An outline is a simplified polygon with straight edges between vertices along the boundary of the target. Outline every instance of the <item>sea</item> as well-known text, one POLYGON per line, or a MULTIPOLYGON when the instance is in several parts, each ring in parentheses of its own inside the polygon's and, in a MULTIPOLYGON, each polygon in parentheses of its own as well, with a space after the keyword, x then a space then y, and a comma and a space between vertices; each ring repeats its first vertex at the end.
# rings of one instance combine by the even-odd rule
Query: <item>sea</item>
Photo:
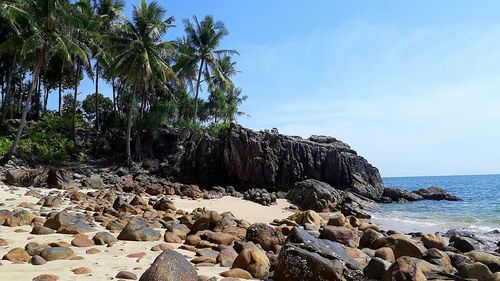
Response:
POLYGON ((470 231, 482 236, 500 236, 496 231, 500 231, 500 175, 466 175, 462 176, 433 176, 411 177, 389 177, 383 178, 385 187, 395 187, 410 190, 434 186, 440 187, 449 193, 457 196, 464 201, 432 201, 428 200, 405 203, 380 204, 377 208, 370 210, 374 221, 394 229, 403 229, 407 231, 413 231, 428 232, 433 229, 437 232, 445 232, 450 229, 460 229, 470 231))

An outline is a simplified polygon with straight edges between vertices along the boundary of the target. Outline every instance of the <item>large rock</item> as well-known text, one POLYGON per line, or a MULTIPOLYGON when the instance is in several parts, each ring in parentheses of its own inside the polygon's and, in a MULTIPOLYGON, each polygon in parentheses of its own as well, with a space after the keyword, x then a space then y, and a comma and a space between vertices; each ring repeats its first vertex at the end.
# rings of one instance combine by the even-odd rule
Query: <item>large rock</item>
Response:
POLYGON ((328 184, 320 181, 310 179, 298 182, 297 182, 287 195, 287 199, 304 210, 313 210, 317 212, 329 212, 335 210, 340 201, 341 197, 337 190, 328 184))
POLYGON ((385 281, 427 281, 427 279, 422 271, 418 265, 418 259, 413 258, 406 256, 404 256, 396 260, 396 262, 392 264, 383 276, 382 280, 385 281))
POLYGON ((285 242, 285 238, 282 233, 276 230, 272 227, 266 224, 262 223, 257 223, 252 225, 247 229, 246 240, 251 241, 255 243, 260 244, 265 251, 274 251, 285 242))
POLYGON ((157 257, 153 263, 144 273, 140 278, 139 281, 194 281, 198 280, 198 275, 194 266, 183 256, 175 251, 170 250, 163 252, 157 257))
POLYGON ((336 280, 361 280, 362 275, 359 264, 350 258, 340 244, 327 240, 315 238, 300 228, 294 227, 286 243, 280 253, 278 259, 274 274, 273 279, 277 281, 301 281, 305 280, 309 281, 336 280))
POLYGON ((160 232, 153 229, 149 227, 149 225, 146 221, 139 219, 135 218, 130 221, 120 233, 117 238, 118 240, 137 241, 155 241, 160 240, 162 236, 160 232))
POLYGON ((419 189, 412 192, 422 197, 427 200, 440 200, 457 201, 461 201, 461 199, 444 191, 442 188, 436 187, 428 187, 430 188, 425 188, 419 189))
POLYGON ((199 184, 216 185, 235 185, 253 187, 257 186, 268 189, 277 189, 288 190, 297 182, 307 179, 315 179, 329 184, 338 189, 351 191, 373 199, 378 199, 383 191, 383 184, 379 171, 360 156, 346 144, 331 137, 313 136, 307 139, 282 135, 275 130, 256 132, 242 127, 233 123, 227 136, 216 138, 206 135, 184 138, 176 131, 164 129, 159 131, 161 141, 155 148, 156 158, 166 159, 166 165, 162 166, 160 174, 164 176, 170 176, 185 182, 195 182, 199 184))
POLYGON ((385 188, 383 192, 382 197, 390 198, 391 200, 395 202, 414 201, 423 200, 423 197, 419 195, 409 191, 403 190, 399 188, 385 188))
POLYGON ((5 173, 5 178, 6 182, 10 185, 26 187, 37 185, 45 180, 40 176, 41 172, 37 169, 30 169, 26 170, 18 169, 14 169, 12 170, 7 170, 5 173))
POLYGON ((44 224, 44 226, 55 230, 59 233, 68 234, 83 234, 89 232, 96 231, 89 223, 85 218, 79 215, 70 213, 66 211, 62 211, 60 212, 55 212, 51 213, 44 224))
POLYGON ((233 268, 238 268, 243 269, 247 271, 255 278, 261 279, 265 279, 269 275, 270 265, 270 261, 265 252, 260 248, 251 242, 248 242, 241 251, 236 258, 233 263, 233 268))

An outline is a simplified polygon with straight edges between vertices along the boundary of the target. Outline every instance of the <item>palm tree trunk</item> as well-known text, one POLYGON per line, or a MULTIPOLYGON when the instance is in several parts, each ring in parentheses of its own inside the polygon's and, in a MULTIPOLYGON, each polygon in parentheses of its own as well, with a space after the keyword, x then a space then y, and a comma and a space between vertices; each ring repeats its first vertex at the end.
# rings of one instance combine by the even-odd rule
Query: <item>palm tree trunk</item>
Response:
POLYGON ((100 127, 99 122, 99 104, 98 99, 99 81, 99 62, 96 61, 96 72, 95 97, 95 115, 96 121, 95 119, 96 125, 96 130, 99 130, 100 127))
POLYGON ((113 106, 113 112, 116 112, 116 104, 115 89, 116 91, 115 86, 115 78, 112 78, 112 90, 113 106))
POLYGON ((40 95, 41 97, 41 76, 39 76, 37 80, 37 86, 35 102, 35 113, 34 118, 37 120, 39 120, 40 114, 40 110, 41 100, 40 95))
POLYGON ((11 66, 8 70, 6 85, 5 94, 2 105, 2 112, 1 116, 0 125, 4 125, 6 117, 7 113, 8 104, 9 104, 11 95, 10 93, 11 91, 12 77, 17 61, 17 52, 14 52, 14 54, 11 66))
MULTIPOLYGON (((48 99, 50 92, 50 87, 47 85, 46 80, 44 84, 45 85, 45 89, 43 108, 43 112, 42 116, 44 116, 45 115, 47 111, 47 107, 48 99)), ((47 79, 43 79, 45 80, 47 79)))
POLYGON ((33 76, 28 94, 23 110, 20 124, 17 131, 15 139, 6 155, 0 159, 0 166, 5 165, 12 157, 16 150, 22 135, 24 128, 26 124, 26 119, 31 103, 33 93, 35 89, 38 78, 40 75, 41 69, 46 57, 47 53, 47 48, 45 45, 41 52, 38 56, 34 71, 33 76))
POLYGON ((62 115, 62 84, 63 74, 64 62, 61 67, 59 82, 58 89, 58 113, 61 117, 62 115))
POLYGON ((129 103, 127 115, 127 122, 126 141, 126 149, 127 165, 130 166, 132 165, 131 146, 131 141, 132 121, 132 109, 133 105, 132 98, 129 103))
POLYGON ((193 122, 197 121, 198 117, 197 115, 198 113, 198 103, 199 91, 201 83, 201 78, 204 61, 204 59, 201 60, 201 61, 197 79, 197 83, 195 95, 195 108, 193 122))
POLYGON ((73 104, 73 115, 72 119, 73 129, 73 142, 76 147, 77 145, 77 131, 76 124, 77 104, 77 100, 78 90, 80 69, 80 65, 78 61, 76 63, 76 68, 75 83, 74 87, 73 104))

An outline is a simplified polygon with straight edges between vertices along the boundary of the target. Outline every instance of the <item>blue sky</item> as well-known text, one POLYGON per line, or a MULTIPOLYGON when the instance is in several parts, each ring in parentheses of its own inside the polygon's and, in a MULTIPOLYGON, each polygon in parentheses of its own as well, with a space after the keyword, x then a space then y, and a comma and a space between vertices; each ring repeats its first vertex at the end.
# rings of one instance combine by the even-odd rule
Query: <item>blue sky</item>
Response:
MULTIPOLYGON (((196 15, 201 18, 208 13, 225 22, 231 33, 221 47, 237 49, 241 54, 236 60, 241 73, 235 80, 249 98, 242 109, 252 117, 241 117, 240 123, 254 129, 277 128, 283 133, 307 137, 312 134, 332 135, 344 141, 378 168, 383 176, 440 175, 500 173, 500 15, 500 1, 399 1, 265 0, 243 1, 221 0, 168 0, 159 1, 176 20, 176 27, 166 39, 174 39, 183 33, 182 19, 196 15)), ((85 94, 93 92, 93 82, 86 80, 81 90, 85 94)), ((127 13, 137 1, 128 0, 127 13)), ((104 86, 101 91, 110 96, 111 89, 104 86)), ((55 107, 55 93, 50 104, 55 107)))

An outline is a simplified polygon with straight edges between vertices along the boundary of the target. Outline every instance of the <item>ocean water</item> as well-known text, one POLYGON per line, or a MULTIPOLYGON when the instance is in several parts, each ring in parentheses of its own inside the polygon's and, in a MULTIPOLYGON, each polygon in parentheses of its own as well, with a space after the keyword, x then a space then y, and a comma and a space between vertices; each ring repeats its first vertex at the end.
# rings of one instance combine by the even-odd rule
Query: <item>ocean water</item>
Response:
POLYGON ((408 190, 413 190, 433 186, 437 186, 456 196, 460 197, 464 201, 421 201, 398 204, 381 204, 379 208, 370 211, 375 220, 379 219, 413 225, 415 230, 422 228, 451 229, 466 229, 481 234, 500 229, 500 175, 474 175, 472 176, 437 176, 415 177, 393 177, 383 178, 385 187, 396 187, 408 190))

